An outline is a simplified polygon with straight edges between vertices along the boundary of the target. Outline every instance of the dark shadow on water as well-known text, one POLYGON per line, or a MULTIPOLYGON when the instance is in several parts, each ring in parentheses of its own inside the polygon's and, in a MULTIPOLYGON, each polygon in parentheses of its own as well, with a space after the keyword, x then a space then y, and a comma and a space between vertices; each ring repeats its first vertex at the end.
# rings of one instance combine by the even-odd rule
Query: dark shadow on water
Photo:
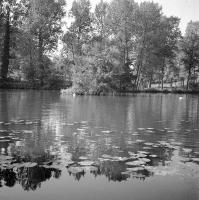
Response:
POLYGON ((17 184, 20 184, 24 190, 28 191, 31 190, 35 190, 41 187, 42 182, 44 182, 47 180, 51 179, 52 177, 58 179, 61 175, 61 170, 60 170, 53 168, 48 168, 37 166, 29 168, 26 167, 23 167, 15 169, 15 171, 12 169, 8 169, 0 170, 0 186, 3 187, 4 185, 8 187, 14 187, 16 183, 17 184))

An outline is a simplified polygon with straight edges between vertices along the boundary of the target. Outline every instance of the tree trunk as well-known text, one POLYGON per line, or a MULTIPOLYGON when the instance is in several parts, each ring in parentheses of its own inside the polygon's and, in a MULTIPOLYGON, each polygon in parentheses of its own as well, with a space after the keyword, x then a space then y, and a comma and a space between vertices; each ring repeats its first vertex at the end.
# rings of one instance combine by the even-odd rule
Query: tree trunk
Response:
POLYGON ((129 61, 129 57, 128 46, 128 37, 126 27, 126 23, 125 26, 125 62, 128 62, 129 61))
POLYGON ((72 43, 72 52, 73 62, 75 58, 74 46, 72 43))
POLYGON ((9 56, 10 46, 10 9, 8 8, 6 17, 5 32, 4 40, 3 53, 2 58, 1 73, 1 77, 3 80, 7 79, 8 70, 9 64, 9 60, 10 54, 9 56))
POLYGON ((151 88, 153 77, 153 72, 150 77, 149 86, 149 88, 151 88))
POLYGON ((0 0, 0 28, 1 26, 3 16, 2 7, 3 7, 2 2, 4 1, 0 0))
POLYGON ((38 34, 39 40, 39 54, 38 58, 39 64, 39 73, 40 83, 42 87, 44 84, 44 71, 43 56, 43 42, 42 33, 40 29, 39 32, 39 36, 38 34))
POLYGON ((171 78, 170 86, 172 89, 173 85, 173 78, 171 78))
POLYGON ((146 30, 144 30, 142 44, 141 43, 141 48, 138 58, 137 73, 136 86, 137 91, 138 89, 140 80, 140 76, 142 67, 142 62, 144 55, 145 42, 146 38, 146 30))
POLYGON ((162 74, 161 87, 162 91, 164 87, 164 74, 162 74))
POLYGON ((82 56, 80 55, 82 55, 82 51, 80 43, 81 29, 79 26, 78 30, 77 43, 77 49, 78 47, 77 51, 78 55, 82 56))
POLYGON ((35 78, 34 68, 32 67, 34 67, 33 64, 33 56, 32 47, 33 47, 31 38, 29 38, 29 63, 30 73, 31 71, 30 76, 32 76, 27 78, 31 78, 29 79, 33 82, 35 78))
POLYGON ((191 73, 191 67, 188 71, 187 83, 186 90, 190 89, 189 88, 189 84, 191 73))
POLYGON ((162 75, 161 79, 162 77, 161 82, 161 88, 163 91, 164 87, 164 71, 165 65, 165 61, 163 60, 161 72, 162 74, 160 75, 162 75))

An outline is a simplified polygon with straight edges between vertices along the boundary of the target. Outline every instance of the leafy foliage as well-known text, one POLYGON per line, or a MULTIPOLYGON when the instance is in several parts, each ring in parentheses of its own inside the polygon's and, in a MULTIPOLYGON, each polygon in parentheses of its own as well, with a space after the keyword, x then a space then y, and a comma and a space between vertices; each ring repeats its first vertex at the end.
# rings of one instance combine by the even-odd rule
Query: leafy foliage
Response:
POLYGON ((164 89, 164 82, 170 82, 172 86, 172 80, 187 80, 187 89, 189 85, 197 85, 199 58, 199 38, 199 22, 189 22, 184 38, 182 37, 179 28, 179 19, 173 16, 169 17, 163 15, 161 6, 153 2, 147 2, 138 3, 133 0, 113 0, 109 3, 102 0, 96 5, 95 9, 91 9, 91 4, 89 0, 75 0, 72 4, 69 14, 73 20, 63 35, 62 20, 66 15, 65 10, 66 1, 62 0, 0 0, 0 55, 1 79, 12 78, 23 81, 28 81, 33 84, 38 84, 42 88, 59 88, 68 86, 72 84, 74 92, 81 93, 92 93, 97 94, 116 91, 132 91, 144 88, 151 87, 153 82, 160 84, 164 89), (60 38, 63 47, 59 53, 53 54, 53 50, 57 50, 58 42, 60 38))

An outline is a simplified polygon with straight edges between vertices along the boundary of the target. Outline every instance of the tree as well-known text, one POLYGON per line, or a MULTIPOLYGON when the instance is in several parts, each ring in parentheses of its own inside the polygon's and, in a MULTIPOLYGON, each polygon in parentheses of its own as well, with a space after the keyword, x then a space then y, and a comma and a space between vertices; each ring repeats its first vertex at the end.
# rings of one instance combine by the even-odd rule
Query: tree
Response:
POLYGON ((113 0, 110 4, 106 3, 102 0, 97 4, 93 13, 90 10, 90 2, 87 0, 79 0, 72 3, 71 15, 74 20, 63 38, 65 54, 73 72, 72 74, 73 84, 79 88, 88 92, 90 87, 94 90, 101 91, 99 84, 104 86, 118 90, 139 89, 141 85, 151 84, 153 80, 156 80, 160 77, 163 86, 163 82, 169 71, 174 71, 176 54, 178 47, 177 45, 180 37, 179 24, 179 19, 174 17, 165 17, 162 13, 162 9, 158 4, 151 2, 144 2, 139 4, 131 0, 113 0), (84 83, 86 88, 84 88, 84 83))
POLYGON ((11 38, 11 34, 15 33, 19 26, 22 20, 24 14, 23 9, 23 2, 19 2, 15 0, 11 1, 12 0, 6 0, 2 3, 4 3, 3 9, 2 11, 5 18, 5 20, 4 27, 5 25, 4 31, 3 46, 2 55, 1 74, 1 78, 4 80, 6 80, 8 75, 9 63, 10 56, 11 38))
POLYGON ((3 48, 2 62, 1 69, 1 76, 2 80, 8 79, 7 78, 8 71, 10 52, 10 8, 8 5, 6 8, 7 13, 6 11, 6 17, 5 32, 3 48))
POLYGON ((62 30, 61 31, 61 27, 62 23, 61 20, 64 15, 64 9, 65 1, 61 0, 60 1, 48 0, 30 0, 30 4, 32 11, 32 18, 33 22, 32 23, 31 32, 38 47, 38 52, 39 74, 39 78, 42 86, 44 83, 45 70, 44 61, 44 55, 50 51, 51 51, 57 47, 57 45, 58 37, 62 30))
POLYGON ((74 18, 74 22, 72 23, 70 28, 69 31, 70 32, 72 33, 73 37, 76 41, 77 42, 75 45, 76 54, 78 55, 82 55, 82 45, 88 43, 89 39, 89 33, 91 29, 91 22, 92 20, 90 10, 91 9, 89 0, 77 0, 79 1, 74 1, 71 10, 71 14, 74 18))
POLYGON ((189 88, 189 84, 192 74, 196 72, 196 67, 198 67, 199 65, 199 22, 190 22, 187 26, 186 33, 181 43, 181 47, 183 54, 182 58, 182 62, 183 62, 188 75, 187 78, 187 91, 189 88))
POLYGON ((139 89, 142 78, 143 64, 144 58, 149 51, 150 51, 149 47, 151 46, 152 39, 154 36, 154 34, 159 27, 161 16, 161 8, 158 4, 151 2, 144 2, 140 4, 137 16, 137 20, 138 27, 137 31, 138 31, 137 39, 136 58, 136 82, 135 80, 136 89, 139 89))
POLYGON ((111 45, 116 47, 114 48, 116 48, 118 52, 118 56, 117 58, 119 62, 119 65, 114 67, 118 67, 117 72, 117 77, 119 78, 120 86, 120 91, 123 87, 126 87, 126 85, 131 84, 131 79, 126 79, 122 78, 125 76, 126 77, 130 75, 130 69, 129 67, 134 57, 136 43, 137 33, 137 28, 136 17, 138 8, 138 4, 136 3, 132 0, 115 0, 111 2, 111 3, 108 10, 108 14, 107 18, 108 28, 110 32, 110 36, 109 37, 111 41, 111 45))
POLYGON ((93 21, 96 38, 96 40, 98 36, 98 41, 99 41, 101 46, 101 50, 105 49, 106 47, 106 41, 110 33, 109 32, 107 25, 107 20, 108 10, 109 6, 108 3, 107 3, 102 0, 101 0, 99 4, 96 5, 94 13, 94 19, 93 21))
POLYGON ((165 16, 161 18, 161 22, 156 36, 157 36, 158 39, 156 43, 156 53, 160 60, 161 61, 160 66, 161 82, 162 88, 163 90, 164 77, 166 68, 173 65, 173 62, 176 56, 176 52, 178 49, 178 43, 181 36, 181 33, 179 29, 179 18, 173 17, 165 17, 165 16))

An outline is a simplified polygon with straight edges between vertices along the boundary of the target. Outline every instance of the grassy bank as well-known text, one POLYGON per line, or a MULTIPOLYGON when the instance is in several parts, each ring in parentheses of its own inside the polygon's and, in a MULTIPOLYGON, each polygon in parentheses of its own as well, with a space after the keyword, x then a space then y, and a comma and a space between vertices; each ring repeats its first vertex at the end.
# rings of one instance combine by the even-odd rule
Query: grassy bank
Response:
POLYGON ((46 90, 59 90, 63 88, 67 88, 68 86, 67 82, 66 84, 61 83, 63 84, 45 84, 41 85, 40 82, 21 81, 11 80, 4 81, 0 80, 0 89, 30 89, 41 90, 39 89, 46 90))
POLYGON ((151 94, 159 93, 170 94, 168 93, 179 94, 199 94, 199 89, 190 90, 180 89, 172 88, 174 89, 161 89, 151 88, 140 90, 122 91, 110 90, 110 91, 92 92, 86 92, 86 93, 82 91, 74 90, 71 86, 70 88, 62 90, 61 89, 61 93, 68 95, 74 95, 72 94, 81 95, 88 95, 105 96, 130 96, 136 93, 153 93, 151 94))

